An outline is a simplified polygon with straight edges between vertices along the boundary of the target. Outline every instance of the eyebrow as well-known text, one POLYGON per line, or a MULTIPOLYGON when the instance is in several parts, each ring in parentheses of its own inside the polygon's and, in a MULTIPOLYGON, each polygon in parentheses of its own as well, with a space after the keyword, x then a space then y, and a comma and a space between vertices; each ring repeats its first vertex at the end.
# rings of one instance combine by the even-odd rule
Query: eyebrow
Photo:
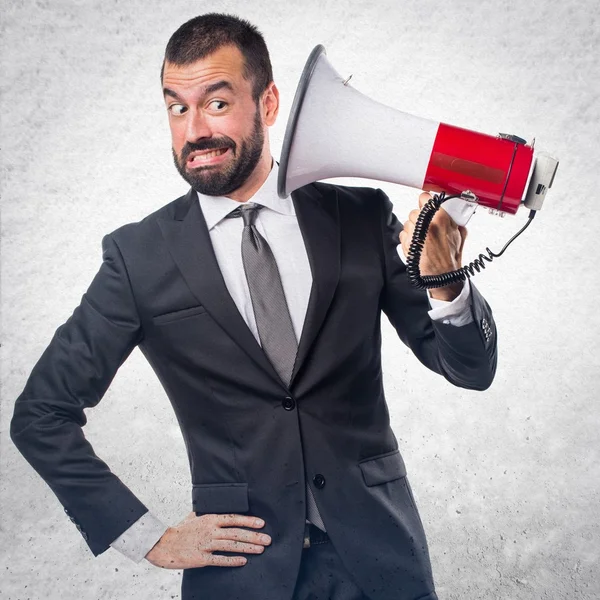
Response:
MULTIPOLYGON (((202 94, 204 96, 211 94, 219 90, 223 89, 227 89, 233 92, 233 87, 229 81, 222 80, 205 87, 202 94)), ((165 87, 163 90, 163 95, 168 96, 181 101, 182 99, 176 92, 170 89, 165 87)))

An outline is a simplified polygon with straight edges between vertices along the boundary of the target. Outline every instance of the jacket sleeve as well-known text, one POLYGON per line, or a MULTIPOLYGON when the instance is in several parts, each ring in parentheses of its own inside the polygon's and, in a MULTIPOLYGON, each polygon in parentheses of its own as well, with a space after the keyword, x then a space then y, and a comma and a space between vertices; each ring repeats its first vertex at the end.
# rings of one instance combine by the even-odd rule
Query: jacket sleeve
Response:
POLYGON ((87 423, 84 410, 98 404, 121 365, 141 339, 142 330, 127 272, 119 249, 111 234, 103 238, 103 262, 92 283, 69 319, 58 329, 30 375, 23 391, 16 401, 10 428, 11 439, 26 459, 50 487, 87 543, 94 555, 104 552, 117 537, 148 510, 141 502, 94 452, 81 429, 87 423))
POLYGON ((397 254, 399 234, 403 227, 394 214, 392 203, 382 191, 377 190, 382 210, 381 225, 382 229, 385 276, 385 283, 381 299, 381 307, 402 340, 425 366, 442 375, 453 384, 467 389, 484 390, 490 386, 495 374, 497 362, 497 330, 490 308, 471 280, 470 308, 473 318, 472 322, 462 326, 448 325, 440 321, 432 321, 428 315, 429 304, 426 290, 420 290, 411 285, 406 272, 406 267, 397 254))

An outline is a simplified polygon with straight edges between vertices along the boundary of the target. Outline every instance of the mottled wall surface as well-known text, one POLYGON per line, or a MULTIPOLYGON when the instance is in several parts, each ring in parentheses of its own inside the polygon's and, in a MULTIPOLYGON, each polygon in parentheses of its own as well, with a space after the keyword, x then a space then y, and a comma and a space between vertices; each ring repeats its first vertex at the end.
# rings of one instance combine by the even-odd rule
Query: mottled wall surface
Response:
MULTIPOLYGON (((224 2, 2 1, 2 342, 0 596, 9 600, 179 598, 181 572, 160 570, 144 561, 137 566, 112 549, 95 559, 53 494, 12 445, 7 433, 15 399, 56 328, 68 318, 99 266, 101 236, 126 222, 138 220, 187 190, 172 165, 168 128, 159 85, 159 68, 167 38, 185 19, 210 10, 235 12, 258 24, 267 38, 282 99, 281 117, 272 131, 274 155, 278 157, 287 116, 303 63, 314 45, 324 43, 331 61, 341 73, 353 74, 353 87, 398 109, 488 133, 511 132, 526 138, 562 159, 558 175, 544 207, 524 236, 501 258, 475 279, 498 319, 500 361, 493 388, 480 394, 455 388, 422 367, 384 324, 384 369, 391 416, 429 538, 440 599, 591 599, 600 597, 598 516, 600 480, 598 430, 600 289, 596 256, 598 185, 600 10, 596 0, 542 1, 381 1, 224 2)), ((85 433, 96 451, 151 510, 172 525, 191 511, 189 470, 182 438, 170 405, 152 371, 137 349, 122 367, 101 404, 89 412, 85 433)), ((525 220, 526 211, 505 220, 479 211, 470 223, 465 255, 469 260, 488 246, 497 251, 525 220)), ((417 191, 383 183, 402 221, 416 204, 417 191)))

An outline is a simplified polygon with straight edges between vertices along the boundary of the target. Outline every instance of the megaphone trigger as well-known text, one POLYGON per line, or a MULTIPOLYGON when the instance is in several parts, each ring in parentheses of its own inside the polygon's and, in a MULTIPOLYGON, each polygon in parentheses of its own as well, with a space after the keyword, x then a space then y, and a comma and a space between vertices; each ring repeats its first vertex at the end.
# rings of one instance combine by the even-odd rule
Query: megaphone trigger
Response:
POLYGON ((477 205, 476 201, 468 201, 461 196, 447 199, 442 206, 442 207, 457 225, 462 226, 466 226, 469 221, 476 210, 478 205, 477 205))

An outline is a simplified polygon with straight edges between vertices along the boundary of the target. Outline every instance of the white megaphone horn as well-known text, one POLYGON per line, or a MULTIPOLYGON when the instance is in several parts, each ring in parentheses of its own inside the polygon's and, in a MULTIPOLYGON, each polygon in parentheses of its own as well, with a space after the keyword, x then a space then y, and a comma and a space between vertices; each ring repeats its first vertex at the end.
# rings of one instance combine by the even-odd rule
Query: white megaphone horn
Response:
POLYGON ((514 214, 522 203, 533 211, 541 208, 547 189, 551 187, 558 164, 557 160, 544 153, 534 152, 533 146, 517 136, 503 134, 491 136, 411 115, 388 107, 369 98, 348 85, 348 80, 339 75, 327 59, 324 47, 318 44, 309 56, 299 83, 286 129, 279 169, 278 194, 283 198, 299 187, 319 180, 337 177, 357 177, 387 181, 434 192, 458 195, 442 205, 458 225, 466 224, 478 204, 499 212, 514 214))

